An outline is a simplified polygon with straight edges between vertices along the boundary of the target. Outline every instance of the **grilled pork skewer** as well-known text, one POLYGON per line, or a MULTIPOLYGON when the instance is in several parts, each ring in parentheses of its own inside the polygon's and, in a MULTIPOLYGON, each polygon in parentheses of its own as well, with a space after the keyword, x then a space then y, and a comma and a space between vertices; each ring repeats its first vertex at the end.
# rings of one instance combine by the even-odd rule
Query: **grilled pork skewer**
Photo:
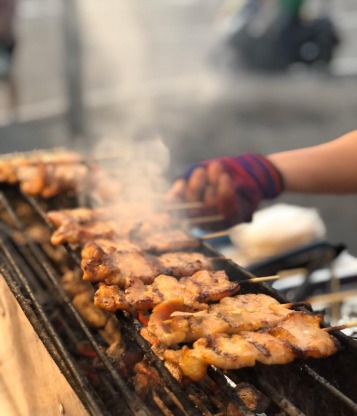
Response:
MULTIPOLYGON (((155 232, 159 229, 168 229, 172 227, 172 218, 167 214, 162 214, 152 215, 145 218, 134 216, 119 216, 113 219, 109 216, 101 218, 94 218, 88 221, 85 218, 87 212, 84 210, 79 213, 79 219, 73 220, 63 221, 52 236, 51 241, 53 245, 58 245, 67 243, 72 244, 78 244, 82 245, 93 240, 106 238, 115 239, 137 239, 142 238, 151 232, 155 232)), ((56 223, 57 220, 51 212, 48 217, 52 223, 56 223)), ((98 217, 102 213, 97 213, 98 217)))
POLYGON ((179 298, 183 305, 189 305, 190 309, 194 308, 198 309, 207 308, 206 302, 213 301, 217 301, 224 297, 232 295, 239 290, 239 283, 230 281, 224 271, 212 272, 204 270, 205 271, 199 271, 189 277, 184 277, 179 280, 171 276, 161 275, 157 277, 151 285, 145 285, 142 281, 135 279, 130 283, 125 291, 121 290, 118 286, 108 286, 101 284, 95 295, 94 300, 95 305, 102 309, 113 312, 120 310, 134 311, 151 309, 156 305, 166 300, 179 298))
POLYGON ((201 241, 199 239, 193 238, 189 235, 183 230, 179 229, 171 229, 171 230, 155 232, 146 236, 146 237, 139 240, 134 239, 141 246, 143 250, 152 252, 156 254, 168 252, 173 252, 177 251, 190 250, 198 249, 201 245, 201 241))
POLYGON ((296 358, 318 358, 327 357, 335 353, 339 347, 337 341, 326 332, 320 328, 321 316, 314 316, 301 312, 293 312, 280 321, 278 325, 268 330, 255 332, 245 331, 235 335, 223 334, 216 334, 205 338, 201 338, 194 343, 192 349, 185 346, 180 350, 165 350, 164 359, 178 366, 184 375, 195 381, 199 381, 206 376, 208 364, 226 370, 253 366, 258 362, 269 365, 289 363, 296 358))
POLYGON ((197 252, 177 252, 161 254, 156 257, 143 252, 138 245, 131 243, 127 240, 120 240, 112 242, 104 239, 95 242, 87 243, 82 251, 82 259, 81 266, 84 273, 83 280, 94 282, 104 282, 107 284, 115 284, 125 288, 127 278, 135 277, 140 279, 144 276, 145 283, 151 283, 157 275, 162 274, 170 275, 178 277, 190 276, 197 271, 202 270, 213 270, 213 260, 197 252))
POLYGON ((14 154, 4 155, 0 160, 0 182, 4 182, 12 184, 19 182, 18 173, 23 167, 36 166, 39 164, 48 164, 69 162, 71 163, 77 163, 79 159, 79 155, 71 151, 60 149, 54 149, 56 150, 40 151, 36 151, 26 154, 14 154))
MULTIPOLYGON (((128 279, 126 283, 127 287, 124 291, 116 285, 110 285, 100 284, 95 296, 95 304, 100 308, 113 312, 118 310, 137 311, 149 310, 162 303, 162 309, 158 307, 156 315, 152 315, 152 322, 178 316, 183 317, 196 316, 197 310, 209 309, 209 305, 204 305, 204 302, 213 301, 217 301, 225 297, 231 296, 239 290, 239 283, 229 281, 224 271, 220 271, 214 272, 206 270, 201 270, 188 277, 184 277, 178 280, 172 276, 160 275, 154 279, 153 284, 147 285, 141 280, 136 278, 128 279), (183 310, 188 312, 179 312, 183 310), (215 287, 211 287, 212 283, 215 287)), ((287 309, 296 306, 300 306, 302 302, 297 303, 279 304, 279 306, 287 309)))
POLYGON ((80 192, 90 187, 98 197, 105 199, 109 199, 118 194, 121 190, 120 184, 112 179, 103 171, 96 167, 91 167, 86 165, 81 162, 81 157, 76 153, 68 150, 56 149, 57 150, 40 151, 27 154, 12 155, 0 159, 0 182, 12 184, 18 183, 23 193, 31 195, 36 195, 46 198, 50 198, 59 194, 71 191, 80 192), (68 164, 71 165, 69 170, 68 164))
POLYGON ((200 311, 194 311, 193 307, 179 299, 168 300, 157 305, 153 310, 148 322, 148 326, 141 331, 145 338, 154 339, 165 345, 169 346, 185 342, 191 342, 203 337, 210 336, 214 334, 221 333, 234 334, 243 331, 253 331, 267 327, 271 327, 279 323, 282 318, 293 312, 287 307, 292 304, 283 305, 273 298, 267 295, 261 294, 245 294, 232 297, 223 297, 218 304, 213 304, 200 311))
POLYGON ((85 182, 88 176, 88 167, 78 164, 79 155, 73 152, 64 150, 55 150, 57 151, 35 152, 27 156, 23 156, 8 158, 3 158, 0 162, 0 181, 12 184, 19 183, 22 191, 27 194, 34 195, 39 195, 45 198, 51 197, 60 193, 74 190, 76 191, 80 190, 81 185, 85 182), (71 170, 66 166, 65 163, 71 163, 71 170))
POLYGON ((158 210, 153 206, 144 205, 138 202, 128 202, 122 201, 119 203, 112 204, 105 206, 96 208, 80 207, 71 209, 67 209, 50 211, 47 214, 49 221, 57 228, 68 222, 73 222, 81 224, 86 224, 98 220, 120 219, 127 218, 142 218, 140 219, 149 218, 155 214, 159 214, 158 210))
POLYGON ((140 218, 142 221, 147 219, 156 214, 162 214, 181 209, 187 209, 192 207, 194 203, 176 204, 164 203, 159 205, 156 203, 146 204, 136 201, 120 201, 122 202, 94 208, 82 207, 76 208, 50 211, 46 214, 49 220, 56 228, 69 221, 73 221, 82 224, 89 223, 95 220, 101 220, 127 218, 140 218))
MULTIPOLYGON (((183 229, 178 227, 181 220, 163 211, 156 212, 152 206, 148 211, 142 204, 128 203, 121 206, 117 205, 95 209, 81 208, 70 210, 52 211, 47 214, 48 219, 57 229, 50 238, 53 245, 68 244, 83 244, 99 239, 129 239, 139 244, 145 250, 160 253, 168 251, 177 251, 185 249, 198 248, 201 244, 201 240, 189 236, 183 229)), ((199 223, 216 221, 217 217, 208 217, 192 218, 199 223)))
POLYGON ((87 181, 89 173, 88 169, 85 165, 74 164, 69 171, 67 166, 56 164, 43 164, 41 163, 37 165, 23 166, 17 170, 17 175, 21 190, 25 193, 31 195, 38 195, 44 198, 50 198, 56 195, 70 191, 80 192, 85 189, 81 186, 87 181))
POLYGON ((96 282, 100 282, 101 281, 108 285, 116 285, 121 288, 126 288, 133 281, 139 280, 147 284, 151 284, 157 276, 161 274, 160 264, 154 256, 137 252, 118 252, 115 256, 115 262, 108 261, 107 263, 103 257, 103 264, 100 264, 101 260, 93 261, 93 256, 89 260, 84 258, 82 260, 82 269, 84 272, 83 279, 87 281, 96 282))
POLYGON ((99 239, 128 239, 136 244, 140 245, 141 249, 158 253, 169 251, 179 251, 185 249, 196 248, 200 246, 200 241, 191 237, 183 230, 174 227, 175 223, 173 217, 167 213, 157 213, 149 214, 144 217, 136 215, 132 216, 129 214, 111 218, 112 216, 97 210, 94 218, 88 209, 82 209, 75 212, 75 218, 68 211, 63 213, 53 212, 49 213, 48 217, 52 224, 58 227, 51 237, 51 243, 56 246, 62 244, 83 244, 99 239))

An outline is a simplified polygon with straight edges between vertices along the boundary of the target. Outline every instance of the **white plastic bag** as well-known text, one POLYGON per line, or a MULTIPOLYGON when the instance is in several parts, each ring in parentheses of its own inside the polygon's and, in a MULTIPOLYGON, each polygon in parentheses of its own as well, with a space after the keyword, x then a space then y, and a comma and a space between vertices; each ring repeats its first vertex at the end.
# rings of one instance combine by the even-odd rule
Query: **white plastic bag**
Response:
POLYGON ((238 251, 242 263, 246 264, 250 264, 304 245, 314 241, 322 240, 326 234, 326 227, 317 210, 313 208, 307 208, 285 204, 277 204, 258 211, 254 214, 252 222, 250 223, 238 225, 231 230, 230 237, 231 241, 238 251))

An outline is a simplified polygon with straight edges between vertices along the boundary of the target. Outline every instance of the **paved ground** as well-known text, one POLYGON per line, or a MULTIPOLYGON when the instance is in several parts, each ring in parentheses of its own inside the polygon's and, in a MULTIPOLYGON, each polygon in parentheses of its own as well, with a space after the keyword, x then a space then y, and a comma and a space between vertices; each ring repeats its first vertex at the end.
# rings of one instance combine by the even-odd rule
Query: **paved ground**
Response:
MULTIPOLYGON (((136 0, 106 0, 105 6, 96 0, 78 0, 84 48, 83 77, 90 141, 97 144, 104 140, 118 152, 128 137, 138 139, 159 134, 171 153, 171 171, 173 175, 189 162, 218 155, 255 151, 265 153, 324 142, 356 127, 357 105, 357 6, 353 0, 332 1, 332 10, 341 31, 343 42, 335 61, 332 76, 322 77, 315 74, 294 73, 281 77, 255 77, 240 71, 233 75, 218 71, 213 61, 221 40, 217 18, 220 0, 153 0, 147 3, 136 0)), ((63 4, 58 0, 22 0, 19 15, 20 45, 17 58, 17 72, 21 95, 17 124, 9 124, 4 93, 0 98, 0 151, 6 151, 58 145, 69 141, 65 113, 66 106, 61 13, 63 4)), ((319 197, 285 196, 283 200, 307 206, 317 206, 327 224, 330 239, 336 242, 344 241, 357 255, 357 240, 352 226, 357 220, 357 197, 319 197)))

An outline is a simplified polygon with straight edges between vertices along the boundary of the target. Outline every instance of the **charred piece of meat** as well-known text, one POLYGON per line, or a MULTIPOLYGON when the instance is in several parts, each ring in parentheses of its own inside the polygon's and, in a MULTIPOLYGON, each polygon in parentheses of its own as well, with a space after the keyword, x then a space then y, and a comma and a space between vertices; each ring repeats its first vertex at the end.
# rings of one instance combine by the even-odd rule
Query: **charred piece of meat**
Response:
POLYGON ((132 212, 129 207, 126 213, 116 212, 115 207, 109 208, 100 208, 95 210, 91 210, 87 208, 79 208, 74 210, 52 211, 47 214, 48 219, 57 229, 53 234, 51 239, 52 245, 58 245, 67 243, 83 245, 98 239, 127 239, 138 244, 143 248, 155 251, 162 251, 161 245, 167 246, 169 244, 168 240, 174 240, 179 244, 189 248, 193 244, 186 233, 172 229, 174 222, 172 216, 167 213, 148 213, 144 216, 137 215, 135 210, 132 212), (159 230, 163 235, 156 235, 159 230), (164 237, 166 232, 170 235, 164 237))
POLYGON ((232 334, 244 331, 254 331, 261 328, 271 327, 279 323, 282 318, 293 312, 270 296, 262 294, 244 294, 231 297, 223 297, 218 304, 211 304, 204 310, 198 311, 194 311, 193 304, 187 303, 185 304, 179 300, 174 299, 158 304, 154 309, 149 319, 147 328, 143 329, 143 335, 147 338, 148 336, 166 345, 172 345, 184 342, 191 342, 200 338, 209 336, 220 333, 232 334), (188 304, 192 308, 187 308, 188 304))
MULTIPOLYGON (((87 281, 96 282, 104 282, 107 284, 116 284, 124 288, 126 279, 134 277, 141 279, 143 275, 142 270, 144 264, 151 264, 152 268, 152 278, 154 278, 159 274, 173 275, 177 277, 190 276, 197 271, 202 270, 213 270, 213 261, 199 252, 178 252, 166 253, 156 257, 147 254, 141 251, 139 246, 127 240, 122 240, 112 241, 103 239, 86 244, 82 251, 82 260, 81 265, 83 272, 83 279, 87 281)), ((148 283, 147 278, 143 279, 148 283)))
POLYGON ((227 370, 253 366, 258 362, 269 365, 289 363, 296 358, 307 358, 311 357, 318 358, 327 357, 335 353, 338 348, 336 340, 325 331, 320 328, 321 317, 309 315, 303 312, 294 312, 285 317, 276 327, 267 330, 255 332, 245 331, 238 334, 216 334, 205 338, 201 338, 194 343, 192 350, 185 345, 180 351, 168 350, 164 352, 164 359, 178 365, 184 375, 197 382, 206 376, 208 365, 213 365, 219 368, 227 370))
POLYGON ((83 190, 82 186, 88 175, 88 167, 81 164, 73 164, 69 170, 67 165, 63 165, 56 163, 40 163, 36 165, 25 166, 19 169, 17 173, 21 190, 25 193, 31 195, 38 195, 44 198, 50 198, 56 195, 70 191, 79 192, 83 190))
POLYGON ((80 162, 80 156, 73 152, 65 150, 57 150, 51 151, 35 152, 17 157, 13 157, 5 158, 0 161, 0 181, 12 184, 18 183, 23 192, 32 195, 38 195, 47 198, 69 191, 78 191, 81 185, 88 175, 88 167, 80 162), (68 170, 68 164, 72 166, 68 170))
POLYGON ((83 279, 93 282, 103 281, 105 284, 112 285, 116 285, 122 288, 128 287, 132 281, 139 280, 147 284, 151 284, 160 273, 160 266, 156 258, 156 257, 138 252, 116 252, 116 263, 114 264, 109 263, 101 265, 97 263, 94 270, 92 264, 94 263, 82 260, 82 268, 84 272, 83 279))
MULTIPOLYGON (((199 271, 191 276, 182 278, 178 280, 175 277, 163 275, 158 276, 151 285, 145 285, 142 281, 135 279, 125 290, 121 290, 118 286, 112 286, 100 285, 95 295, 94 301, 96 306, 102 309, 113 312, 120 310, 134 311, 139 310, 148 310, 165 301, 172 300, 175 306, 172 312, 176 309, 176 302, 181 305, 186 305, 191 310, 194 308, 202 308, 202 304, 211 301, 217 301, 225 296, 229 296, 235 293, 239 290, 239 284, 236 282, 231 282, 224 271, 211 272, 209 271, 199 271)), ((208 306, 203 305, 204 309, 208 306)))
POLYGON ((149 251, 156 253, 162 253, 166 252, 187 250, 194 249, 198 249, 201 244, 201 240, 190 237, 184 230, 178 229, 172 229, 170 230, 155 232, 151 234, 144 238, 141 238, 138 242, 143 249, 149 251))
POLYGON ((160 216, 152 217, 147 223, 138 218, 131 218, 100 220, 94 220, 83 224, 77 221, 70 220, 63 222, 53 234, 50 241, 54 245, 69 244, 80 245, 82 246, 89 242, 92 242, 98 239, 110 239, 114 241, 120 239, 129 239, 132 243, 136 244, 143 250, 155 253, 161 253, 171 251, 181 251, 187 249, 194 249, 199 247, 201 243, 199 239, 192 238, 188 233, 180 229, 172 229, 173 224, 168 218, 167 214, 160 214, 160 216), (156 231, 159 229, 154 220, 158 221, 165 217, 166 225, 160 223, 163 228, 167 227, 166 230, 156 231))
POLYGON ((78 163, 80 156, 73 152, 61 149, 55 149, 57 150, 35 151, 27 154, 11 155, 6 156, 0 159, 0 182, 5 182, 10 184, 14 184, 20 181, 19 175, 25 176, 21 169, 33 166, 36 166, 40 164, 47 164, 78 163))
POLYGON ((128 218, 137 218, 146 219, 151 217, 154 213, 158 213, 154 207, 144 204, 132 201, 120 201, 122 202, 95 208, 80 207, 76 208, 50 211, 47 214, 48 218, 57 229, 66 222, 75 222, 81 224, 85 224, 97 220, 119 219, 128 218))
POLYGON ((78 193, 91 188, 93 195, 99 197, 104 200, 111 200, 117 197, 121 190, 121 185, 97 166, 92 165, 85 163, 85 159, 76 153, 65 149, 54 149, 56 150, 36 151, 26 154, 22 154, 18 156, 10 155, 3 157, 0 161, 0 182, 4 182, 10 184, 18 184, 24 193, 45 198, 49 198, 69 191, 78 193))

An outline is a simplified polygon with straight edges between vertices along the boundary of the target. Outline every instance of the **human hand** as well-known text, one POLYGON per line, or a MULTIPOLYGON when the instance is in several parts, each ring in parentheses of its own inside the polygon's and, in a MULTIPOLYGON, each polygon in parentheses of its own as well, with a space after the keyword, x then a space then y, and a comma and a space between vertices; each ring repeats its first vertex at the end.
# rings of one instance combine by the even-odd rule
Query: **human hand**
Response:
MULTIPOLYGON (((223 220, 218 224, 221 228, 232 226, 239 223, 250 221, 254 212, 262 200, 274 198, 280 194, 283 188, 283 183, 281 175, 271 162, 263 156, 258 154, 245 154, 237 157, 224 157, 197 163, 189 167, 180 178, 176 180, 166 197, 170 200, 178 200, 186 202, 193 202, 198 201, 202 202, 202 208, 198 210, 189 210, 190 216, 220 214, 223 220)), ((218 228, 211 226, 214 224, 207 224, 207 228, 218 228)))

